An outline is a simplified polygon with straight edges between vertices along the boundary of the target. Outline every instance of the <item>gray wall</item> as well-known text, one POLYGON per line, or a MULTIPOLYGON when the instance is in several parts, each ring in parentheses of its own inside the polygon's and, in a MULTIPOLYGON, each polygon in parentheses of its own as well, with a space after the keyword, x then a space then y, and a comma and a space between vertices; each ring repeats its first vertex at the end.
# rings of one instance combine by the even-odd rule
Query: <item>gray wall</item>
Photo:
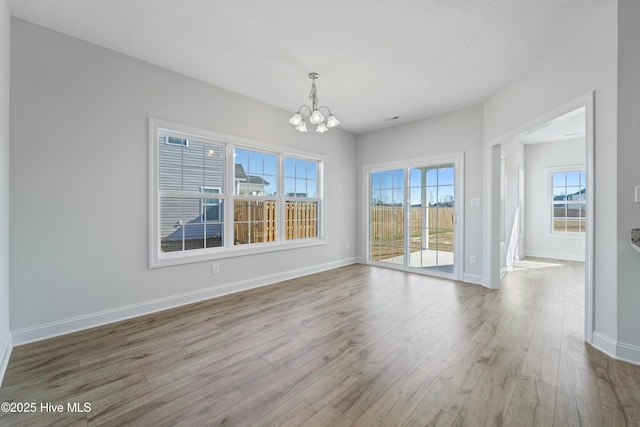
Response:
POLYGON ((9 115, 10 59, 10 17, 6 0, 0 0, 0 384, 1 384, 5 365, 8 361, 9 333, 10 329, 9 320, 9 184, 10 179, 9 170, 9 115))
POLYGON ((11 103, 11 328, 15 335, 35 327, 33 338, 39 338, 38 327, 57 332, 91 323, 91 316, 177 295, 194 295, 205 289, 280 277, 285 272, 301 274, 319 266, 344 263, 355 257, 356 211, 355 135, 336 129, 324 134, 299 134, 287 123, 291 113, 85 42, 14 18, 12 22, 11 103), (197 263, 151 270, 147 268, 148 253, 147 226, 148 152, 147 117, 151 117, 325 155, 325 207, 326 245, 218 260, 220 274, 211 275, 211 263, 197 263))
POLYGON ((585 257, 585 241, 583 235, 560 236, 551 234, 548 219, 550 212, 548 196, 549 189, 548 174, 547 168, 585 164, 585 142, 584 138, 525 145, 526 171, 526 255, 542 257, 583 261, 585 257))
POLYGON ((618 112, 618 166, 617 170, 618 206, 617 250, 618 262, 618 309, 619 323, 618 336, 620 341, 640 346, 640 308, 640 253, 632 250, 628 244, 630 229, 640 227, 640 204, 634 203, 634 188, 640 184, 640 86, 637 81, 640 74, 640 51, 638 41, 640 37, 640 3, 636 0, 621 0, 619 7, 618 112))
MULTIPOLYGON (((362 223, 364 216, 364 208, 361 195, 367 191, 366 183, 362 182, 363 167, 366 165, 398 161, 412 160, 417 158, 448 154, 465 151, 465 201, 464 270, 467 280, 480 281, 482 260, 482 207, 469 207, 469 198, 482 197, 482 107, 474 107, 429 118, 358 136, 358 154, 357 159, 358 181, 358 216, 362 223), (470 255, 477 255, 478 264, 470 264, 470 255)), ((362 258, 366 252, 364 247, 365 237, 361 226, 358 230, 359 254, 362 258)))
MULTIPOLYGON (((594 329, 614 342, 617 338, 617 250, 618 244, 617 229, 617 194, 610 189, 616 188, 617 146, 617 2, 610 2, 605 11, 592 22, 584 22, 584 28, 565 44, 541 59, 525 73, 485 103, 484 132, 485 142, 489 144, 514 130, 523 127, 538 117, 595 90, 595 151, 596 160, 595 182, 596 245, 595 249, 594 306, 595 310, 594 329)), ((637 315, 635 324, 640 323, 640 319, 637 315)))

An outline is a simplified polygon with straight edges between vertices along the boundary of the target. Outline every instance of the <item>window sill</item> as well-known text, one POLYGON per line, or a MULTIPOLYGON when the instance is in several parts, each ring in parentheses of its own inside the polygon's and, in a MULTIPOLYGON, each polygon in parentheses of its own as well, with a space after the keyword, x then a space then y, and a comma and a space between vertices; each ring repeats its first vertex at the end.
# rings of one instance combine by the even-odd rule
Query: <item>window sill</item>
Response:
POLYGON ((152 269, 156 268, 202 262, 213 261, 223 259, 241 257, 281 251, 299 249, 325 245, 328 243, 323 239, 304 239, 306 240, 274 244, 272 243, 236 246, 218 251, 206 249, 172 254, 165 254, 160 258, 150 260, 149 268, 152 269))
POLYGON ((585 232, 579 232, 581 233, 575 232, 571 233, 571 232, 562 233, 558 232, 559 233, 549 233, 545 236, 548 238, 560 239, 571 240, 585 240, 585 232))

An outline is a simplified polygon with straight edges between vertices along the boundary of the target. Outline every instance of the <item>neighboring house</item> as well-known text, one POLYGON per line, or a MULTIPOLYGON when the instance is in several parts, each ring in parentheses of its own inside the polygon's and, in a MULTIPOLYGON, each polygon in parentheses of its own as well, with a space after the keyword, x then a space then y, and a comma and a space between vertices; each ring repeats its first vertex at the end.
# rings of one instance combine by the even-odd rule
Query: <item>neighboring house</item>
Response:
POLYGON ((579 201, 582 203, 570 203, 554 204, 554 217, 559 218, 584 218, 586 197, 586 188, 584 188, 579 191, 568 195, 558 195, 554 196, 554 202, 571 201, 579 201))
POLYGON ((554 196, 554 201, 573 200, 578 201, 578 200, 582 201, 586 200, 586 188, 583 188, 583 189, 579 191, 565 196, 566 195, 558 195, 554 196))
MULTIPOLYGON (((187 203, 178 200, 170 207, 164 210, 167 214, 163 223, 161 234, 164 251, 181 250, 183 247, 177 248, 174 242, 182 242, 183 238, 187 242, 191 242, 195 245, 202 244, 205 235, 207 239, 207 247, 218 246, 222 245, 224 209, 217 198, 203 200, 201 204, 187 203), (185 221, 186 217, 191 219, 185 221)), ((246 174, 241 164, 235 164, 235 171, 234 180, 237 193, 243 195, 261 195, 265 192, 263 188, 270 184, 261 177, 246 174)), ((216 194, 220 191, 220 187, 200 187, 201 192, 216 194)), ((219 177, 214 178, 215 182, 219 181, 222 187, 222 172, 219 177)))
POLYGON ((235 186, 237 194, 244 195, 263 195, 265 186, 270 184, 260 176, 246 175, 242 164, 235 164, 235 186))
MULTIPOLYGON (((586 188, 583 189, 575 193, 571 194, 567 196, 567 200, 578 201, 583 202, 579 204, 573 204, 569 203, 567 206, 568 211, 576 212, 585 210, 586 196, 586 188)), ((574 216, 584 217, 584 214, 578 214, 574 216)))
POLYGON ((586 188, 583 188, 583 189, 575 193, 571 194, 567 196, 567 200, 578 200, 582 201, 586 200, 586 188))

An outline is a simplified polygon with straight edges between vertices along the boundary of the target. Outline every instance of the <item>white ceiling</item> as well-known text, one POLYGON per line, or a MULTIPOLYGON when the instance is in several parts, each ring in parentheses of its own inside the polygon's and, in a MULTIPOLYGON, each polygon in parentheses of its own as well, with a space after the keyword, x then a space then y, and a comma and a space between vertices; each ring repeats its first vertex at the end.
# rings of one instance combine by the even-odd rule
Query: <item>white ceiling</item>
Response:
POLYGON ((327 0, 319 1, 271 0, 8 0, 11 13, 15 16, 126 54, 290 111, 307 102, 310 84, 307 74, 315 70, 321 76, 317 83, 320 105, 327 105, 342 122, 341 128, 358 134, 482 103, 595 16, 601 7, 613 0, 327 0), (395 116, 401 118, 390 122, 384 120, 395 116))
POLYGON ((547 142, 558 141, 577 138, 583 138, 585 135, 586 124, 585 119, 585 106, 558 117, 538 127, 527 132, 518 138, 524 144, 542 143, 547 142))

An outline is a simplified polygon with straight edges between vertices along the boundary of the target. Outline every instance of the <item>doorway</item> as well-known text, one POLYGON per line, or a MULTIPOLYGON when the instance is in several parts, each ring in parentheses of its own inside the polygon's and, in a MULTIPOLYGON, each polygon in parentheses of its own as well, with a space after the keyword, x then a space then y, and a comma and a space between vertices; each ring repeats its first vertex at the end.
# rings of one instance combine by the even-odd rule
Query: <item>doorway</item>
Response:
MULTIPOLYGON (((492 256, 488 278, 490 287, 498 287, 501 268, 508 264, 504 257, 505 249, 499 245, 520 244, 525 248, 521 253, 531 256, 584 262, 585 322, 585 341, 591 343, 593 335, 593 245, 594 227, 593 214, 594 187, 593 150, 593 94, 588 94, 539 118, 501 138, 489 146, 491 175, 488 183, 491 199, 489 206, 489 216, 500 220, 490 223, 489 252, 492 256), (501 219, 505 207, 501 200, 504 175, 504 163, 500 154, 515 141, 521 146, 522 158, 517 155, 513 160, 517 166, 511 165, 512 179, 507 179, 506 222, 501 219), (531 161, 534 151, 538 157, 543 152, 547 153, 546 162, 541 170, 535 172, 531 161), (581 159, 566 157, 572 150, 581 154, 581 159), (529 184, 525 186, 525 198, 522 197, 522 178, 529 184), (520 207, 520 218, 510 222, 520 207), (523 233, 517 239, 509 238, 519 231, 523 233), (542 150, 543 143, 556 148, 542 150), (542 246, 540 242, 547 242, 547 247, 542 246)), ((507 160, 515 150, 507 150, 507 160)))

